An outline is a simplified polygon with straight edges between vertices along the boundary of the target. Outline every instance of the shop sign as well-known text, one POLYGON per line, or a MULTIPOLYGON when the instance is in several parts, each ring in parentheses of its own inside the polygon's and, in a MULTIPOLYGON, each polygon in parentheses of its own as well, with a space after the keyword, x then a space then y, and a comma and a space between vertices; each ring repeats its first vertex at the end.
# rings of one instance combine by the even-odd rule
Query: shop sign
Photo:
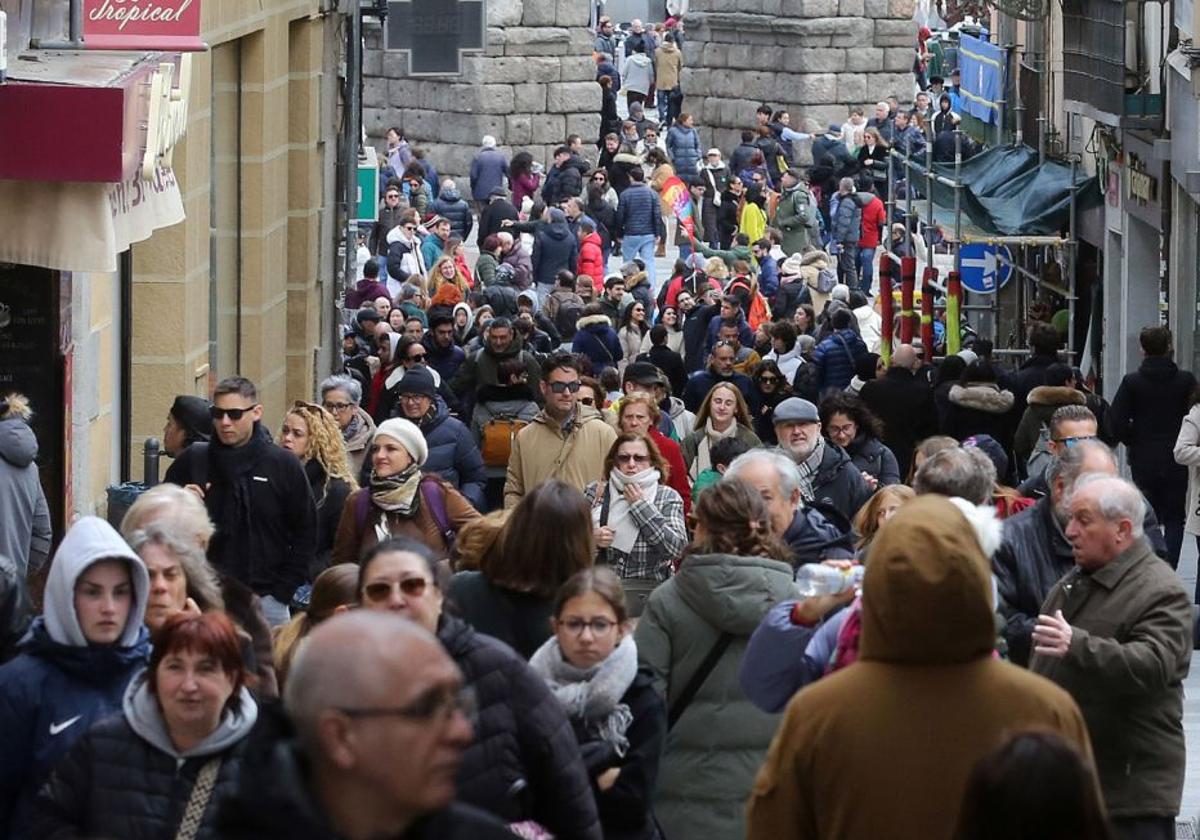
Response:
POLYGON ((116 50, 151 50, 194 51, 206 49, 204 43, 200 40, 201 0, 83 0, 83 41, 87 49, 116 50))
POLYGON ((153 73, 150 81, 145 143, 142 151, 140 173, 143 180, 154 181, 159 166, 171 168, 174 147, 183 137, 187 127, 188 111, 188 94, 191 76, 191 55, 185 54, 180 57, 177 83, 173 83, 176 70, 174 63, 161 63, 153 73))
POLYGON ((1136 155, 1129 154, 1127 160, 1127 197, 1143 207, 1157 201, 1157 192, 1158 186, 1157 179, 1146 171, 1146 163, 1136 155))

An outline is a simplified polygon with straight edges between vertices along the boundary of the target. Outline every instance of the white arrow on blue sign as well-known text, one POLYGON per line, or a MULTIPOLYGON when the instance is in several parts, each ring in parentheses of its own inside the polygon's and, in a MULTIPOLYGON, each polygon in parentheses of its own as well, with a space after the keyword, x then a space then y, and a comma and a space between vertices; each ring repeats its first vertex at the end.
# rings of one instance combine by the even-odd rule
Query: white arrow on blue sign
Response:
POLYGON ((972 243, 961 246, 959 254, 960 260, 960 278, 964 288, 975 293, 993 293, 1002 288, 1008 281, 1012 273, 1012 256, 1007 246, 1000 246, 977 243, 972 243))

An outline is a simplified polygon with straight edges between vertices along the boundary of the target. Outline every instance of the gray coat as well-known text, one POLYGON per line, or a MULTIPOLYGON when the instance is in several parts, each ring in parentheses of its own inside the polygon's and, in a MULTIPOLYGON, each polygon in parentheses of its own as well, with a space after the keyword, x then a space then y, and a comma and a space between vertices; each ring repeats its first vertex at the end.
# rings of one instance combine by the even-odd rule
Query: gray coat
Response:
POLYGON ((1173 816, 1179 812, 1186 764, 1183 726, 1183 683, 1190 667, 1193 627, 1191 600, 1174 571, 1140 538, 1108 565, 1088 575, 1074 567, 1050 591, 1040 613, 1051 614, 1060 609, 1074 631, 1067 654, 1059 660, 1034 653, 1029 667, 1067 690, 1081 707, 1091 740, 1100 782, 1109 813, 1114 817, 1173 816))
POLYGON ((502 152, 494 148, 484 148, 476 155, 471 164, 469 178, 473 198, 477 201, 486 202, 493 191, 504 187, 507 175, 508 161, 502 152))
POLYGON ((5 555, 15 562, 19 574, 23 579, 29 571, 39 569, 49 554, 52 534, 48 507, 39 478, 38 468, 34 461, 38 452, 38 444, 33 431, 25 421, 15 418, 0 421, 0 524, 0 555, 5 555))
POLYGON ((738 680, 739 666, 750 636, 772 604, 797 597, 790 566, 767 558, 724 555, 693 555, 686 558, 677 574, 652 592, 635 633, 641 667, 647 668, 670 709, 723 632, 735 637, 672 730, 667 735, 654 805, 655 813, 667 837, 739 840, 745 836, 745 805, 779 719, 758 709, 744 694, 738 680))

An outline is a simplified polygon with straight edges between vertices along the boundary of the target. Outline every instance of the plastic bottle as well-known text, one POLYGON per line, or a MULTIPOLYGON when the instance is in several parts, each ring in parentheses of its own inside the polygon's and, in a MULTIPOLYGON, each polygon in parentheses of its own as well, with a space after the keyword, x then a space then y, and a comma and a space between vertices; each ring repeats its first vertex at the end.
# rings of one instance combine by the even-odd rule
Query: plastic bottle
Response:
POLYGON ((808 597, 839 594, 851 588, 861 587, 865 569, 861 564, 846 568, 842 568, 821 564, 807 564, 800 567, 796 574, 796 582, 801 596, 808 597))

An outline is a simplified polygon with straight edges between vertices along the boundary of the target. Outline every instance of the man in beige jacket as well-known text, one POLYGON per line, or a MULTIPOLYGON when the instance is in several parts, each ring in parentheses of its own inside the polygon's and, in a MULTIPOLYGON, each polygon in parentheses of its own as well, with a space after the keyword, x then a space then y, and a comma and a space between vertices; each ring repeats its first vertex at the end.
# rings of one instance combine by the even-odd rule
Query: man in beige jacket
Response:
POLYGON ((662 43, 654 53, 654 61, 656 101, 661 132, 665 133, 665 129, 669 126, 668 109, 671 92, 680 85, 680 73, 682 66, 682 54, 675 41, 674 35, 668 32, 664 35, 662 43))
POLYGON ((531 422, 518 433, 512 443, 504 492, 504 508, 513 508, 528 491, 546 479, 556 478, 582 490, 588 483, 602 479, 604 460, 617 434, 595 408, 578 403, 580 376, 574 357, 566 352, 552 356, 546 363, 540 385, 544 407, 531 422))

